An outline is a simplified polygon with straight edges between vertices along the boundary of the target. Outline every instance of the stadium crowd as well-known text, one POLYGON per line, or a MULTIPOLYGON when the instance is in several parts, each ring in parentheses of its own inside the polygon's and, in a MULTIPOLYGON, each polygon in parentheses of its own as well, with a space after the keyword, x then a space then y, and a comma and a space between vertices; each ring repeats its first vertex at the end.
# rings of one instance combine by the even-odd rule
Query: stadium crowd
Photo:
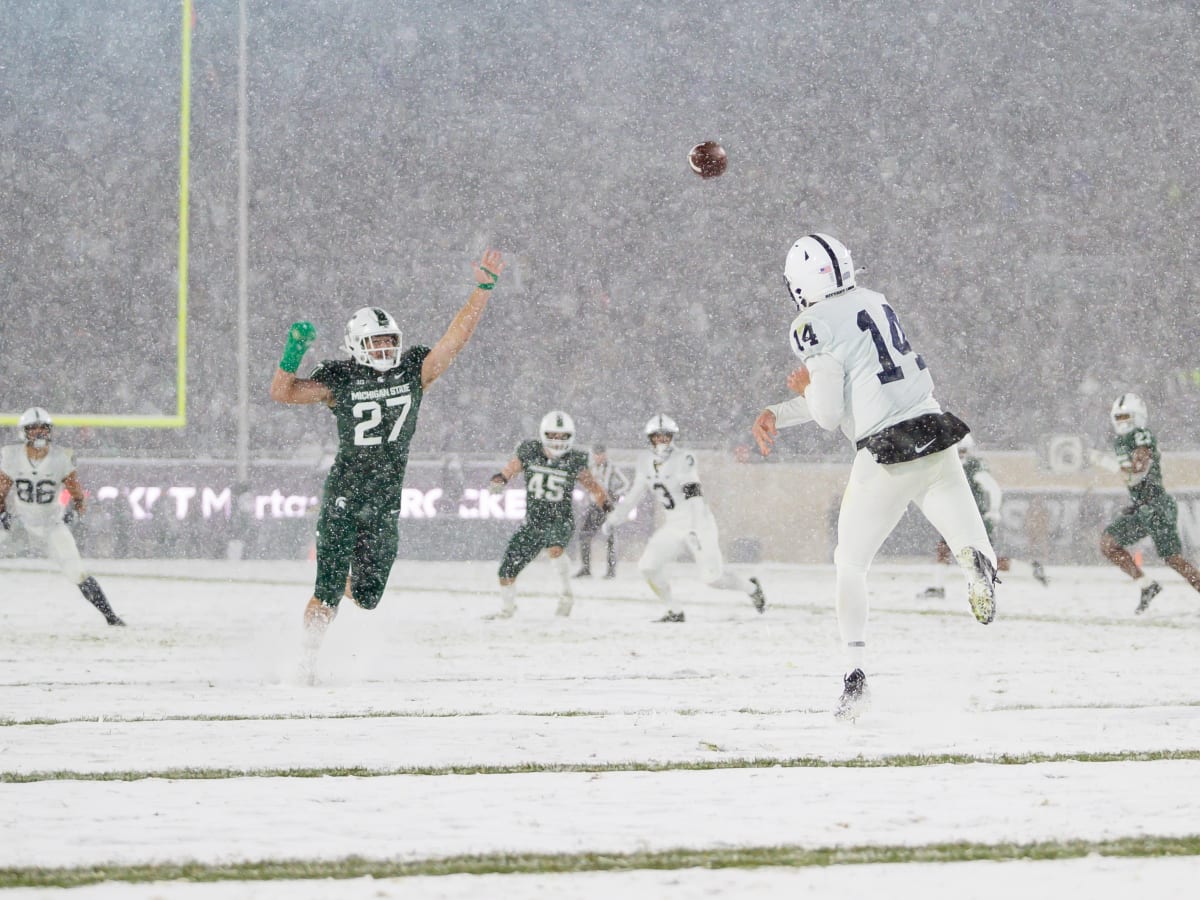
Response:
MULTIPOLYGON (((851 246, 864 283, 887 294, 902 313, 912 344, 935 366, 938 399, 975 426, 982 447, 1034 448, 1052 431, 1104 436, 1110 400, 1127 388, 1146 396, 1164 447, 1198 447, 1196 361, 1196 118, 1190 114, 1200 26, 1186 6, 1134 7, 1111 0, 1063 0, 1037 5, 1001 2, 969 19, 952 0, 924 4, 921 15, 856 17, 850 33, 797 17, 784 0, 765 3, 761 19, 728 4, 720 15, 690 19, 636 4, 409 4, 251 3, 249 42, 250 406, 254 455, 276 458, 333 446, 333 425, 316 411, 290 416, 266 395, 288 323, 306 317, 319 326, 314 359, 340 355, 341 328, 356 307, 379 304, 397 315, 408 343, 430 342, 469 290, 470 260, 487 244, 503 248, 512 262, 473 344, 429 397, 414 451, 508 453, 552 406, 571 410, 585 439, 639 445, 639 423, 659 409, 675 416, 691 446, 736 449, 762 405, 784 398, 791 308, 780 277, 789 244, 808 230, 829 230, 851 246), (684 159, 692 142, 719 138, 730 152, 729 174, 708 182, 691 175, 684 159)), ((177 13, 114 2, 100 6, 5 4, 0 149, 3 314, 0 318, 0 409, 13 412, 36 402, 58 412, 171 413, 175 403, 179 78, 177 13)), ((72 439, 81 452, 229 458, 234 453, 237 398, 237 45, 235 4, 198 4, 191 75, 188 427, 180 431, 88 429, 72 439)), ((781 444, 779 458, 845 453, 836 439, 807 428, 781 444)))

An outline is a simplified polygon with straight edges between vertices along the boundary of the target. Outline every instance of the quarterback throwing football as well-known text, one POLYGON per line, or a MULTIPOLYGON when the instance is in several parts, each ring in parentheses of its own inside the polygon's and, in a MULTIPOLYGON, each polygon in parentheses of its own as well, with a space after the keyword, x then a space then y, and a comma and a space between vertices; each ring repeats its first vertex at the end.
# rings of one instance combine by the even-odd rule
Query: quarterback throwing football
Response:
POLYGON ((863 669, 868 602, 866 576, 875 555, 912 501, 938 530, 967 576, 969 604, 979 623, 991 623, 995 610, 996 557, 954 446, 970 431, 962 421, 943 411, 933 396, 933 382, 924 360, 910 345, 894 310, 882 294, 857 286, 850 252, 839 240, 819 232, 798 239, 788 253, 784 271, 788 292, 799 313, 790 328, 790 345, 803 364, 790 375, 787 386, 799 396, 766 409, 757 417, 752 430, 763 456, 770 453, 778 429, 811 421, 830 431, 840 428, 857 448, 840 509, 835 550, 837 617, 848 660, 843 693, 835 713, 839 718, 855 719, 867 703, 866 679, 863 669))

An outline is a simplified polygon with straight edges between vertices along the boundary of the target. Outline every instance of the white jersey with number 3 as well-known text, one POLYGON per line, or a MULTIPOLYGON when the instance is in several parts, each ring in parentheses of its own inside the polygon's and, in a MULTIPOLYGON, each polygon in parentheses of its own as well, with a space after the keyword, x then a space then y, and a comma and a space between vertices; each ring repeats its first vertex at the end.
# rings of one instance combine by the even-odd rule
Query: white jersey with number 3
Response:
POLYGON ((664 527, 677 527, 686 531, 695 530, 699 521, 711 515, 702 496, 696 459, 693 453, 674 446, 665 460, 659 460, 652 451, 646 451, 639 457, 633 483, 628 494, 623 498, 611 515, 614 522, 622 522, 647 492, 651 493, 664 511, 664 527))
POLYGON ((819 302, 804 310, 791 324, 790 341, 793 351, 811 370, 822 363, 817 359, 826 354, 839 365, 843 373, 844 412, 840 425, 842 431, 854 442, 888 427, 923 414, 942 412, 932 395, 934 384, 921 356, 911 348, 895 313, 882 294, 859 286, 839 297, 819 302))
POLYGON ((0 469, 13 483, 6 500, 6 508, 25 525, 39 528, 61 521, 63 508, 58 502, 64 480, 77 470, 72 450, 51 446, 46 456, 36 461, 29 460, 24 443, 0 447, 0 469))

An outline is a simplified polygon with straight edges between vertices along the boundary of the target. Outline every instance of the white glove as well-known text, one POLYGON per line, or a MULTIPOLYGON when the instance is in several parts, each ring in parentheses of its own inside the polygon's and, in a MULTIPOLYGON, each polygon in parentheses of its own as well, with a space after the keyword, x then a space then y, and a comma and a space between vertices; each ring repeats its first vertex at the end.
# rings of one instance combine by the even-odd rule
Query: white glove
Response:
POLYGON ((614 525, 610 520, 610 518, 606 517, 600 526, 600 533, 604 538, 610 537, 614 529, 614 525))
POLYGON ((1114 473, 1120 472, 1120 466, 1115 456, 1095 449, 1088 449, 1087 454, 1087 459, 1090 464, 1114 473))

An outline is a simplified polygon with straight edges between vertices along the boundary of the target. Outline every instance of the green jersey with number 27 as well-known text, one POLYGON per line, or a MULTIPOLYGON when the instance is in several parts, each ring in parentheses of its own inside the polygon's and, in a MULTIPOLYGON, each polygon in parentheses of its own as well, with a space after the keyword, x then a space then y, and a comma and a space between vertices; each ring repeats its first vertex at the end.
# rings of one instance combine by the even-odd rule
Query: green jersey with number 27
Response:
POLYGON ((572 500, 575 483, 580 472, 588 468, 588 458, 586 453, 572 449, 557 458, 550 458, 545 454, 541 441, 534 439, 520 443, 516 455, 521 464, 526 484, 526 503, 527 521, 538 523, 565 519, 573 517, 572 500))
POLYGON ((332 411, 337 421, 338 452, 329 477, 351 481, 355 489, 369 492, 379 499, 399 497, 422 399, 421 368, 430 348, 422 346, 413 346, 404 351, 397 366, 387 372, 379 372, 350 360, 324 361, 315 368, 309 378, 325 385, 333 394, 332 411))

